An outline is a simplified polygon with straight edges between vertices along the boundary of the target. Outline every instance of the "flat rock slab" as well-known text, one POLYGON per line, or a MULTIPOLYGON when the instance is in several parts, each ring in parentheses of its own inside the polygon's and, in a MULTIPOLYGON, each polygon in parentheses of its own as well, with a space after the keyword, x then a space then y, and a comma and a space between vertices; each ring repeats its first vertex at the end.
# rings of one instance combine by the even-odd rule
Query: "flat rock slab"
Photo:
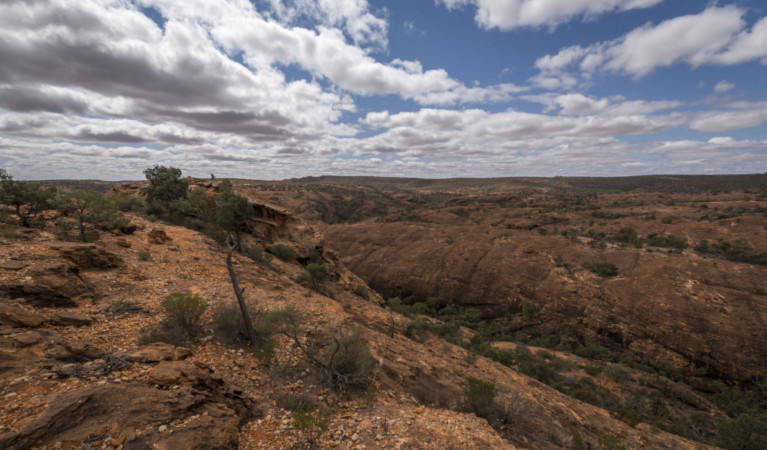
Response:
POLYGON ((148 380, 152 383, 162 386, 170 386, 189 382, 193 384, 197 384, 204 380, 210 380, 217 383, 221 383, 221 379, 209 370, 181 361, 164 361, 147 371, 148 380))
POLYGON ((69 311, 59 311, 52 316, 50 320, 52 324, 60 326, 76 326, 76 327, 88 325, 92 324, 92 320, 89 316, 82 314, 78 313, 69 311))
POLYGON ((35 331, 26 331, 28 332, 21 333, 14 336, 13 339, 19 344, 23 346, 27 346, 36 344, 40 342, 43 338, 41 334, 35 331))
POLYGON ((95 244, 69 243, 58 243, 50 246, 61 253, 62 257, 76 264, 78 268, 85 269, 109 269, 121 267, 123 263, 122 259, 116 255, 95 244))
POLYGON ((36 314, 28 312, 19 307, 3 303, 0 303, 0 325, 4 325, 12 327, 37 327, 43 324, 45 320, 44 318, 36 314))
POLYGON ((177 347, 169 344, 157 342, 140 348, 121 356, 124 359, 130 362, 155 363, 162 361, 174 361, 183 360, 192 353, 189 349, 182 347, 177 347))
POLYGON ((250 417, 262 414, 254 409, 254 402, 241 396, 221 382, 210 380, 210 371, 196 367, 198 378, 194 383, 186 382, 172 390, 154 388, 140 383, 109 384, 93 386, 60 394, 53 399, 47 408, 38 414, 21 420, 16 425, 18 432, 0 433, 0 448, 12 448, 53 447, 58 442, 89 442, 93 448, 100 448, 107 442, 93 441, 95 430, 107 430, 112 442, 122 442, 125 449, 194 449, 237 448, 239 429, 250 417), (146 430, 138 435, 137 429, 146 430))
POLYGON ((17 271, 23 269, 31 263, 26 261, 9 260, 7 261, 3 261, 0 265, 0 269, 3 269, 13 271, 17 271))

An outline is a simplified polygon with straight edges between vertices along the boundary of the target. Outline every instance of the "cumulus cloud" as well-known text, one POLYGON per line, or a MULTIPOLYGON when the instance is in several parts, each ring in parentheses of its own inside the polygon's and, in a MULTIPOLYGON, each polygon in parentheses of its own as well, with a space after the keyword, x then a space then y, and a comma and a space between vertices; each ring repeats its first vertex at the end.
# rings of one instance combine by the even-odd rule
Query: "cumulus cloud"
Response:
POLYGON ((603 14, 615 11, 624 11, 642 8, 647 8, 660 3, 664 0, 436 0, 450 9, 460 8, 470 5, 476 8, 475 20, 483 29, 492 29, 509 30, 521 27, 537 27, 544 26, 552 28, 576 18, 590 19, 603 14))
POLYGON ((728 92, 735 87, 735 84, 731 83, 726 80, 722 80, 714 86, 714 92, 722 94, 728 92))
MULTIPOLYGON (((387 12, 371 10, 367 0, 133 0, 40 0, 0 2, 0 163, 18 177, 63 178, 142 179, 141 170, 156 163, 181 167, 186 174, 263 178, 286 178, 323 173, 426 176, 554 175, 561 168, 568 174, 674 172, 673 166, 701 170, 700 159, 728 173, 765 165, 766 142, 735 140, 720 133, 767 122, 767 105, 755 102, 722 103, 723 97, 712 97, 710 109, 682 113, 683 102, 591 95, 586 92, 539 93, 518 84, 468 85, 450 76, 446 70, 386 54, 387 12), (372 102, 358 108, 359 97, 396 95, 411 112, 370 111, 372 102), (652 137, 672 129, 716 133, 710 140, 657 142, 652 137), (543 105, 541 114, 491 105, 521 98, 543 105), (693 157, 696 144, 702 153, 693 157)), ((597 70, 634 74, 650 70, 652 55, 630 67, 610 51, 616 45, 643 54, 628 36, 622 40, 566 49, 538 60, 541 76, 535 82, 553 89, 571 89, 597 70)), ((705 11, 731 17, 710 32, 730 39, 695 53, 693 44, 671 57, 699 64, 721 64, 759 57, 762 21, 746 30, 740 9, 711 7, 705 11)), ((531 1, 505 2, 520 7, 519 26, 551 25, 566 20, 651 5, 653 1, 531 1), (539 17, 524 9, 540 5, 539 17)), ((648 36, 662 24, 638 29, 648 36)), ((689 27, 683 22, 672 22, 672 29, 689 27)))
POLYGON ((596 43, 585 47, 579 46, 566 47, 556 54, 543 56, 536 61, 535 66, 541 71, 531 81, 541 87, 554 89, 574 86, 579 78, 588 79, 597 73, 609 72, 642 77, 661 67, 666 67, 683 62, 693 67, 704 65, 729 65, 758 60, 767 65, 767 46, 762 44, 767 41, 767 18, 760 20, 748 31, 744 18, 745 10, 732 5, 721 7, 712 5, 698 14, 685 15, 666 20, 658 24, 647 24, 631 31, 618 39, 596 43))
MULTIPOLYGON (((325 27, 342 28, 356 45, 372 45, 375 49, 384 50, 388 44, 388 23, 384 17, 380 17, 371 12, 367 0, 269 0, 275 16, 283 23, 294 24, 301 20, 309 20, 325 27)), ((385 11, 379 13, 384 15, 385 11)))

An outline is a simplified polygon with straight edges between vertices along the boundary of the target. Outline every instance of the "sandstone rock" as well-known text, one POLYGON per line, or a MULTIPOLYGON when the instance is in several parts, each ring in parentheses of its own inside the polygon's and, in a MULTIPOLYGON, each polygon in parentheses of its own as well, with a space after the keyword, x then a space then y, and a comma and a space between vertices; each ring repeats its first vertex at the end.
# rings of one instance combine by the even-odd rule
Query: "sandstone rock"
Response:
POLYGON ((157 244, 164 244, 172 239, 167 235, 165 231, 161 229, 156 228, 149 231, 148 237, 150 243, 157 244))
POLYGON ((167 386, 189 382, 196 383, 208 379, 212 379, 210 371, 182 361, 164 361, 147 371, 147 375, 150 382, 163 386, 167 386))
POLYGON ((87 269, 107 269, 119 267, 123 264, 122 259, 116 255, 94 244, 68 243, 61 243, 50 246, 61 253, 63 257, 77 265, 78 268, 87 269))
POLYGON ((239 429, 248 417, 254 413, 251 402, 231 393, 227 387, 212 383, 206 378, 199 381, 206 389, 193 389, 189 384, 173 390, 162 390, 134 383, 91 386, 84 389, 59 394, 41 414, 19 421, 16 425, 18 432, 8 432, 0 435, 0 448, 27 448, 53 445, 57 442, 83 442, 97 430, 107 429, 123 443, 125 449, 151 448, 164 449, 196 449, 233 448, 237 446, 239 429), (181 418, 199 416, 196 420, 191 421, 182 428, 174 428, 173 433, 159 431, 160 426, 181 418), (135 430, 148 427, 154 430, 138 435, 135 430))
POLYGON ((162 361, 176 361, 184 359, 192 353, 189 349, 182 347, 178 347, 164 343, 153 343, 147 346, 142 347, 123 356, 124 359, 131 362, 154 363, 162 361))
POLYGON ((34 345, 42 340, 42 336, 40 333, 33 331, 28 331, 14 336, 15 341, 21 345, 24 346, 34 345))
POLYGON ((0 263, 0 269, 3 269, 11 271, 17 271, 27 267, 30 263, 26 261, 8 260, 0 263))
POLYGON ((89 325, 92 323, 92 319, 88 316, 83 314, 78 313, 69 311, 60 311, 55 313, 51 319, 51 323, 55 325, 64 326, 80 326, 89 325))
POLYGON ((4 303, 0 303, 0 324, 15 327, 38 327, 44 322, 44 318, 35 314, 26 311, 18 307, 10 305, 4 303))
POLYGON ((23 298, 31 305, 37 307, 66 307, 77 306, 73 299, 91 293, 89 289, 78 275, 78 269, 69 262, 61 259, 52 259, 34 262, 20 272, 20 275, 24 277, 24 281, 9 282, 0 286, 0 292, 11 298, 23 298))

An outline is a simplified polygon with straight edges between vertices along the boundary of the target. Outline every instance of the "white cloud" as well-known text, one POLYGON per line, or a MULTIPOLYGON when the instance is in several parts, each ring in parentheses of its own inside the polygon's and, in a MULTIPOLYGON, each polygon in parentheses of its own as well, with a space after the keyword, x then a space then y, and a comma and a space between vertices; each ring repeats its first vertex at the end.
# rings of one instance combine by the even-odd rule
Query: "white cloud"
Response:
POLYGON ((388 46, 388 23, 385 18, 377 16, 371 12, 367 0, 269 0, 275 14, 280 21, 289 24, 295 24, 300 19, 308 19, 318 23, 321 27, 341 27, 357 46, 370 44, 377 49, 382 50, 388 46))
POLYGON ((600 72, 612 72, 642 77, 661 67, 665 67, 684 62, 693 67, 704 65, 728 65, 737 64, 761 58, 763 64, 767 64, 767 32, 767 18, 761 20, 748 31, 743 18, 745 11, 733 5, 723 6, 711 6, 700 13, 672 18, 655 25, 647 24, 634 30, 615 40, 596 43, 586 47, 576 46, 566 47, 556 54, 543 56, 536 61, 535 65, 541 72, 530 80, 541 87, 554 89, 574 86, 573 80, 578 75, 584 80, 600 72))
POLYGON ((740 110, 727 110, 707 111, 695 114, 690 122, 689 127, 694 130, 698 131, 714 133, 725 132, 754 127, 761 126, 767 123, 767 107, 740 110))
POLYGON ((581 17, 587 20, 603 14, 615 11, 624 11, 642 8, 647 8, 660 3, 664 0, 436 0, 437 3, 442 3, 449 9, 461 8, 470 5, 476 7, 475 21, 484 29, 492 29, 509 30, 521 27, 535 27, 544 26, 553 28, 558 25, 581 17))
POLYGON ((714 88, 714 92, 719 93, 725 93, 729 91, 735 87, 735 84, 731 83, 726 80, 723 80, 716 84, 714 88))

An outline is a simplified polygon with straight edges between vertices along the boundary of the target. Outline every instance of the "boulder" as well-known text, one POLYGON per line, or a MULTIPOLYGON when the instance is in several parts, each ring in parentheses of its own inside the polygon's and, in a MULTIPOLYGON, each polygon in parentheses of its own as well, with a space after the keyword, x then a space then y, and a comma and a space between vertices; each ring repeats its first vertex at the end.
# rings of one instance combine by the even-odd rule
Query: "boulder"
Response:
POLYGON ((50 247, 61 253, 62 257, 72 262, 80 269, 107 269, 116 268, 122 266, 123 262, 120 257, 95 244, 69 243, 58 243, 50 247))
POLYGON ((202 381, 210 379, 220 381, 217 376, 212 375, 212 371, 181 361, 164 361, 147 371, 148 380, 152 383, 162 386, 168 386, 185 383, 189 383, 196 384, 202 381))
POLYGON ((34 262, 18 273, 24 279, 0 285, 0 292, 11 298, 23 298, 31 305, 37 307, 66 307, 77 306, 75 298, 91 294, 90 290, 79 276, 79 271, 71 262, 61 259, 54 259, 34 262))
POLYGON ((0 302, 0 324, 13 327, 32 327, 32 328, 40 326, 45 320, 43 317, 26 311, 21 308, 0 302))
POLYGON ((58 442, 88 442, 93 448, 100 448, 105 444, 94 430, 108 430, 113 442, 119 442, 127 449, 146 449, 150 448, 171 449, 181 448, 188 449, 237 448, 239 429, 250 417, 262 414, 255 410, 253 402, 219 381, 214 381, 209 370, 193 366, 197 377, 193 383, 183 376, 179 378, 181 385, 169 390, 156 388, 140 383, 104 384, 58 394, 41 413, 22 419, 14 425, 17 431, 0 434, 0 448, 52 447, 58 442), (135 431, 139 429, 144 430, 139 434, 135 431))
POLYGON ((152 363, 163 361, 176 361, 184 359, 192 353, 189 349, 182 347, 178 347, 165 343, 157 342, 137 349, 122 356, 126 360, 131 362, 152 363))

